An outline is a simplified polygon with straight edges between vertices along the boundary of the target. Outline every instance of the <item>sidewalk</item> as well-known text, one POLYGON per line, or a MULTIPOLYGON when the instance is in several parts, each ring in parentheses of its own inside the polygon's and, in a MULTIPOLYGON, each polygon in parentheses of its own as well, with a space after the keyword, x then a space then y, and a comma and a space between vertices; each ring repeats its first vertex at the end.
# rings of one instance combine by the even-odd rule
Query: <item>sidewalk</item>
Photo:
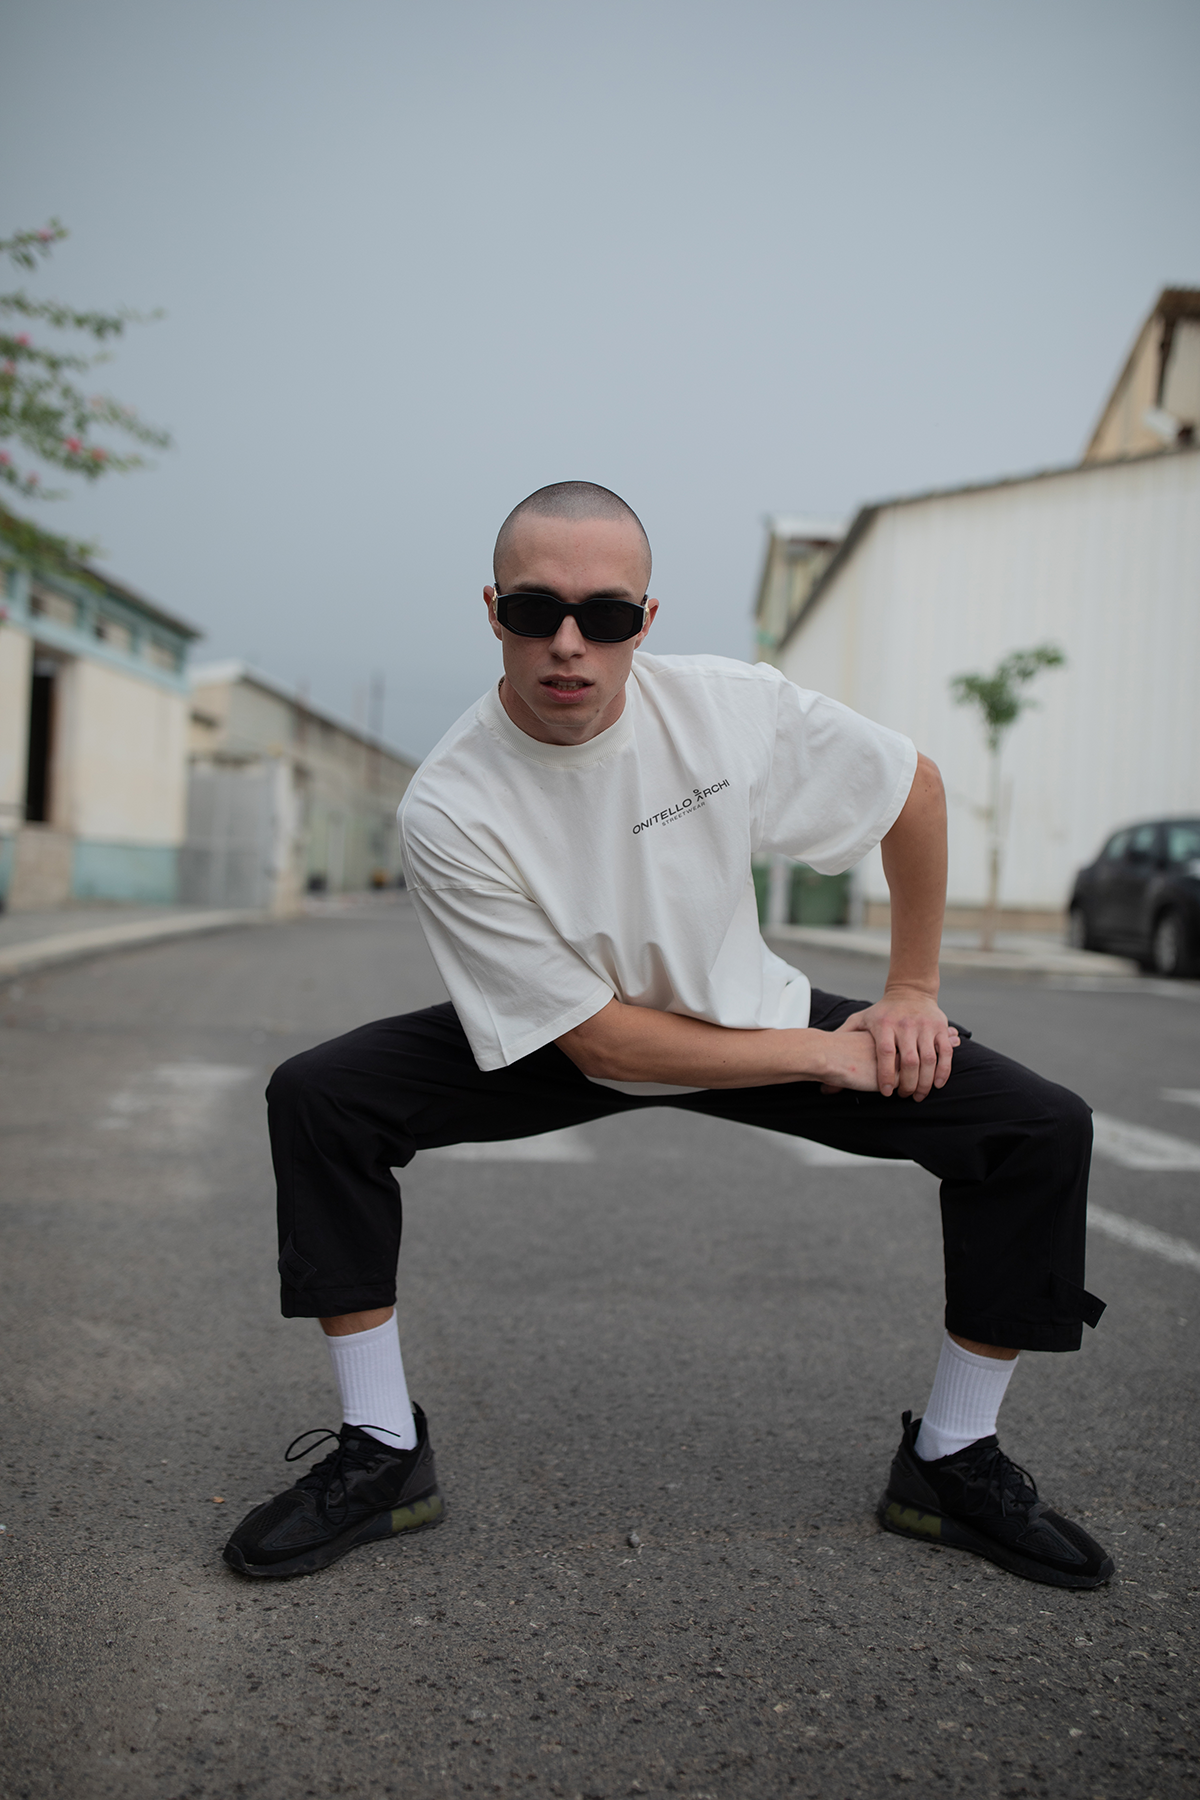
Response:
MULTIPOLYGON (((1071 975, 1125 981, 1140 974, 1137 963, 1121 957, 1071 949, 1056 938, 1030 933, 998 933, 995 951, 980 951, 977 932, 948 930, 943 935, 939 964, 942 970, 983 971, 995 973, 1054 976, 1071 975)), ((888 929, 778 925, 763 927, 763 936, 787 943, 799 943, 849 954, 887 959, 890 943, 888 929)))
POLYGON ((170 938, 190 936, 244 924, 264 922, 269 915, 256 911, 188 908, 168 905, 125 906, 96 903, 12 914, 0 914, 0 979, 10 979, 39 969, 112 950, 130 948, 170 938))

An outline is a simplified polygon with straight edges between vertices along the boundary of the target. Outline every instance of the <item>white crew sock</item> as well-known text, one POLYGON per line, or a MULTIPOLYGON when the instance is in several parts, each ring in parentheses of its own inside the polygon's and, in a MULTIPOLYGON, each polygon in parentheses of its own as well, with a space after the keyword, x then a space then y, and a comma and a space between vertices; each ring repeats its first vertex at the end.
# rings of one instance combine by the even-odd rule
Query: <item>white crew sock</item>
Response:
POLYGON ((416 1446, 417 1434, 403 1366, 395 1313, 376 1328, 345 1336, 326 1336, 326 1340, 342 1399, 344 1423, 360 1426, 381 1442, 395 1448, 410 1449, 416 1446))
POLYGON ((930 1461, 946 1457, 995 1432, 998 1411, 1018 1358, 1004 1360, 978 1355, 963 1348, 946 1333, 943 1343, 930 1398, 916 1438, 916 1455, 923 1460, 930 1461))

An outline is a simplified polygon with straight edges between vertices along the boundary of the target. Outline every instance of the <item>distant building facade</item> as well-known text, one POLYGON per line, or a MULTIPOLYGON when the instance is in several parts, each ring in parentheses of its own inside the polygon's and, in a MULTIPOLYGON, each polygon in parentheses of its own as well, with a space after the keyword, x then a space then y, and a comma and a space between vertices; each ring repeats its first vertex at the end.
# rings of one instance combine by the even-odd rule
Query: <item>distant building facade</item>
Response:
POLYGON ((198 631, 138 594, 83 565, 50 574, 33 572, 7 550, 0 523, 0 573, 3 617, 0 621, 0 901, 13 911, 58 905, 70 899, 164 902, 177 898, 180 848, 184 834, 188 695, 184 662, 198 631))
POLYGON ((401 871, 395 811, 418 763, 363 731, 340 721, 268 677, 238 662, 201 666, 192 672, 188 746, 187 827, 181 861, 181 898, 196 904, 265 908, 282 914, 293 910, 303 892, 342 892, 396 884, 401 871))
POLYGON ((787 639, 817 582, 845 536, 845 522, 775 515, 767 518, 768 541, 755 604, 757 660, 775 663, 781 644, 787 639))
POLYGON ((1197 442, 1200 437, 1200 288, 1168 288, 1163 290, 1144 324, 1107 401, 1083 456, 1084 463, 1109 460, 1197 442))
MULTIPOLYGON (((1109 831, 1138 818, 1200 812, 1200 450, 1194 443, 1200 384, 1200 291, 1166 289, 1142 332, 1079 466, 864 506, 811 587, 772 658, 788 675, 910 735, 942 768, 950 807, 949 923, 972 924, 985 900, 987 761, 979 716, 952 703, 949 683, 958 673, 989 671, 1012 650, 1052 641, 1066 652, 1066 667, 1041 676, 1033 693, 1038 705, 1015 726, 1003 749, 1004 872, 1002 898, 1007 928, 1050 929, 1060 923, 1074 870, 1091 859, 1109 831)), ((881 923, 887 918, 887 889, 878 850, 855 871, 853 916, 881 923)))

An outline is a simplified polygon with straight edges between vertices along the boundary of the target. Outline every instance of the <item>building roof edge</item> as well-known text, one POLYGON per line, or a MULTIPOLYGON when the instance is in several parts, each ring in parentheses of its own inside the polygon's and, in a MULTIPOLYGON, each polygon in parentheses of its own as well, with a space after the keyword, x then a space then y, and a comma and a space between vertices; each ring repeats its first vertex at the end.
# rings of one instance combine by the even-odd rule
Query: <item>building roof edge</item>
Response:
POLYGON ((292 705, 316 721, 329 725, 370 749, 377 749, 415 768, 419 766, 421 759, 381 738, 376 738, 361 728, 303 697, 281 680, 265 673, 238 658, 193 666, 187 671, 189 690, 211 684, 244 682, 292 705))
POLYGON ((776 654, 781 653, 856 550, 876 516, 883 512, 941 499, 949 499, 1047 481, 1072 475, 1091 476, 1139 464, 1200 454, 1200 445, 1181 445, 1102 461, 1055 466, 1018 475, 944 488, 935 488, 872 502, 860 508, 841 544, 813 587, 803 607, 776 648, 776 654))

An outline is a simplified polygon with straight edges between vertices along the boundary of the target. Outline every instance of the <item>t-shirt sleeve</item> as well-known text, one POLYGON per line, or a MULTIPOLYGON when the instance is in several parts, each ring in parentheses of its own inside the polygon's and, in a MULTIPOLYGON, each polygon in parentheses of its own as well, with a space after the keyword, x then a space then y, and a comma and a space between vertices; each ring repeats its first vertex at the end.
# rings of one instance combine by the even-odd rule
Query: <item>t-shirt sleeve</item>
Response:
POLYGON ((453 824, 435 835, 421 832, 420 822, 402 814, 400 824, 406 879, 430 949, 481 1071, 503 1068, 549 1043, 597 1013, 613 998, 613 990, 554 930, 544 912, 507 871, 491 865, 469 845, 457 842, 453 824))
POLYGON ((801 860, 821 874, 838 874, 860 861, 892 827, 908 796, 917 766, 917 751, 909 738, 870 720, 824 695, 803 689, 781 677, 777 683, 777 710, 769 766, 755 799, 755 854, 779 853, 801 860))

